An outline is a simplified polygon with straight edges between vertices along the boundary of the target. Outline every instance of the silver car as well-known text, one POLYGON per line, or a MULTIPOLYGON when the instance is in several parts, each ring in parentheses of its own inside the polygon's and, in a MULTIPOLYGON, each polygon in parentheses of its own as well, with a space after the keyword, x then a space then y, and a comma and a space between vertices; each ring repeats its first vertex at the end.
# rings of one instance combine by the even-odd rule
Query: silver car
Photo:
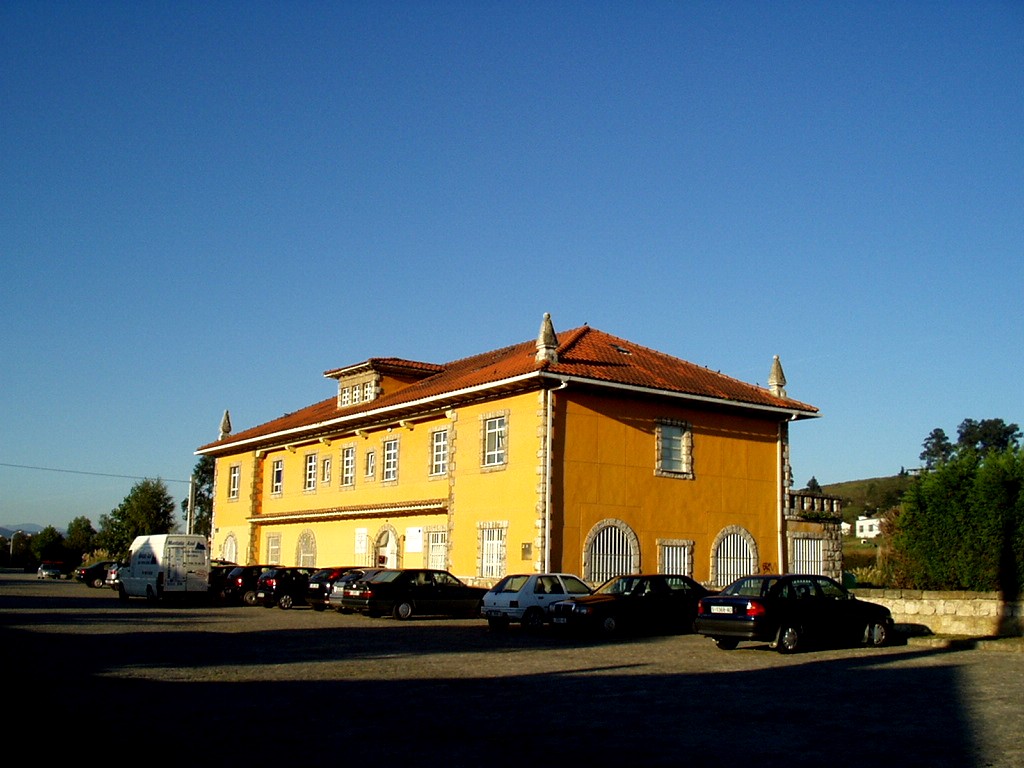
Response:
POLYGON ((551 621, 551 607, 557 602, 573 597, 592 594, 592 589, 576 575, 562 573, 545 573, 541 574, 514 574, 506 576, 485 594, 480 614, 486 619, 492 629, 499 630, 507 628, 510 623, 517 622, 526 628, 535 629, 551 621))

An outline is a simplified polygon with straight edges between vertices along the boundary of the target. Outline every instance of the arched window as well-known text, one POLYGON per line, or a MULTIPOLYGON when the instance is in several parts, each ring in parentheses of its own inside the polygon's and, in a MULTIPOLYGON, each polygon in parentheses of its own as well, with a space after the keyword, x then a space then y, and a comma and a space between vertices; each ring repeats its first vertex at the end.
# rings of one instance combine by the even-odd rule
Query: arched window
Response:
POLYGON ((602 583, 611 577, 639 572, 640 556, 639 543, 636 535, 626 523, 620 520, 604 520, 594 526, 587 538, 584 547, 584 579, 596 585, 602 583))
POLYGON ((296 557, 296 562, 299 567, 307 567, 311 568, 316 566, 316 542, 315 537, 312 531, 307 530, 299 535, 296 557))
POLYGON ((758 559, 756 543, 751 535, 744 529, 738 526, 729 526, 719 533, 713 547, 711 562, 711 579, 714 586, 723 587, 740 577, 756 573, 758 559))
POLYGON ((221 556, 223 560, 234 563, 238 563, 238 544, 237 539, 233 533, 227 536, 221 547, 221 556))

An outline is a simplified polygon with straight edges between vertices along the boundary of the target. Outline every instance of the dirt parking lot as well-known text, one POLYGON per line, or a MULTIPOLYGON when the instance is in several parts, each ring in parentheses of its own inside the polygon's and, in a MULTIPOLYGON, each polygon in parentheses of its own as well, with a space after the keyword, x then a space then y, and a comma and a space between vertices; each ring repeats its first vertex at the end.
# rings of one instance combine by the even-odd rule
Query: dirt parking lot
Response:
POLYGON ((524 766, 556 764, 737 766, 852 766, 894 763, 907 766, 1022 767, 1024 654, 913 645, 816 651, 785 657, 754 643, 726 653, 702 637, 686 635, 598 641, 567 638, 556 631, 491 633, 483 620, 420 620, 405 622, 296 609, 123 604, 108 590, 10 572, 0 575, 0 636, 15 715, 18 739, 38 746, 37 761, 163 762, 181 757, 233 765, 411 764, 524 766))

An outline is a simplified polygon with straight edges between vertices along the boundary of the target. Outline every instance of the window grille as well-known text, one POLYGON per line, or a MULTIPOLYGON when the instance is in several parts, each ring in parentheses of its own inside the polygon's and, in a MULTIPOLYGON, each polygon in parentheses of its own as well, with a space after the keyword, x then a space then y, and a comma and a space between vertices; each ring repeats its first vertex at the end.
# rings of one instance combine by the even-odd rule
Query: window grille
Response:
POLYGON ((589 567, 587 577, 593 584, 600 584, 612 577, 631 573, 631 549, 629 539, 626 533, 615 526, 607 526, 596 534, 591 543, 591 548, 588 559, 589 567))
POLYGON ((503 528, 487 528, 481 530, 481 576, 487 578, 496 578, 504 575, 505 549, 505 532, 503 528))
POLYGON ((447 568, 447 531, 441 530, 437 531, 429 531, 427 535, 428 557, 428 568, 437 569, 443 570, 447 568))
POLYGON ((824 575, 823 540, 811 538, 798 538, 793 540, 793 553, 792 572, 797 573, 824 575))
POLYGON ((755 558, 746 539, 740 533, 731 533, 723 537, 715 549, 716 570, 716 579, 719 586, 724 586, 741 577, 757 572, 755 558))

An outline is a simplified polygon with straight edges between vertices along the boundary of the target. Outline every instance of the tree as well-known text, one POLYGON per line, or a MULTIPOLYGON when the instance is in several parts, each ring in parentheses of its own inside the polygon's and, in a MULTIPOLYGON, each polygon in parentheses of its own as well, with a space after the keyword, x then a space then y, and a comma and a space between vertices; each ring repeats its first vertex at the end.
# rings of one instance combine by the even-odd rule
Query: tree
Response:
POLYGON ((985 453, 991 450, 1001 450, 1011 447, 1017 447, 1022 434, 1017 424, 1007 424, 1001 419, 984 419, 979 422, 972 419, 965 419, 958 428, 958 439, 957 448, 961 450, 965 449, 974 450, 985 453))
POLYGON ((85 554, 93 551, 97 534, 90 520, 85 517, 77 517, 69 523, 65 538, 65 545, 69 553, 72 553, 80 562, 85 554))
POLYGON ((999 590, 1014 600, 1024 581, 1024 454, 1018 447, 982 453, 972 448, 962 451, 916 480, 904 496, 899 513, 890 518, 894 586, 922 589, 963 589, 981 591, 999 590))
POLYGON ((943 429, 935 427, 923 443, 923 450, 920 455, 920 459, 925 462, 926 468, 930 469, 950 459, 953 454, 953 447, 943 429))
POLYGON ((943 429, 935 427, 924 441, 920 459, 925 462, 925 467, 930 470, 969 450, 983 454, 993 450, 997 451, 1018 447, 1022 434, 1016 423, 1007 424, 1001 419, 986 419, 979 421, 972 419, 966 419, 958 426, 958 439, 955 445, 951 443, 943 429))
POLYGON ((100 518, 100 527, 95 543, 116 556, 126 553, 133 539, 138 535, 169 533, 176 531, 175 504, 163 480, 145 479, 136 484, 118 507, 100 518))
MULTIPOLYGON (((209 537, 211 532, 215 462, 213 457, 205 455, 199 459, 194 468, 193 473, 194 514, 192 532, 209 537)), ((182 505, 183 516, 187 521, 188 515, 188 499, 184 499, 182 505)))
POLYGON ((823 491, 820 485, 815 476, 812 476, 806 487, 806 491, 817 494, 822 494, 823 491))
POLYGON ((65 546, 64 536, 53 526, 48 526, 32 537, 30 547, 36 561, 47 561, 64 563, 68 556, 65 546))

